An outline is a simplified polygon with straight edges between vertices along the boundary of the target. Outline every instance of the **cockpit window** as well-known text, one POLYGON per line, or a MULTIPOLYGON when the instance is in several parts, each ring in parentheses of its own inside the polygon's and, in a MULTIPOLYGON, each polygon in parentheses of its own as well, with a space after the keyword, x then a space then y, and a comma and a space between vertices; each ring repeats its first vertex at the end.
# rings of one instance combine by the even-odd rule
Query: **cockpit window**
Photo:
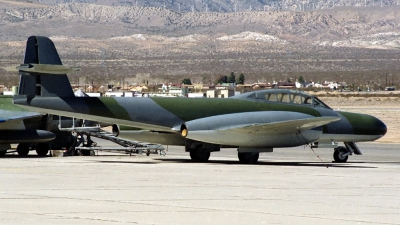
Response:
POLYGON ((295 103, 296 104, 302 104, 303 102, 303 97, 301 95, 297 94, 293 94, 292 96, 291 94, 291 102, 295 103))
POLYGON ((311 105, 313 101, 312 102, 313 98, 311 96, 307 96, 304 101, 304 104, 310 104, 311 105))
POLYGON ((265 94, 266 100, 273 101, 277 101, 276 95, 274 94, 267 94, 266 96, 265 94))
POLYGON ((247 97, 245 98, 254 98, 258 100, 259 101, 265 101, 278 102, 295 104, 299 104, 308 105, 316 107, 322 107, 330 109, 330 107, 328 106, 316 97, 307 94, 303 92, 294 91, 282 90, 268 90, 266 91, 258 91, 245 96, 247 97))
POLYGON ((321 107, 330 109, 332 109, 316 97, 314 97, 314 107, 321 107))
POLYGON ((284 94, 283 93, 281 102, 290 103, 292 102, 290 96, 290 94, 284 94))

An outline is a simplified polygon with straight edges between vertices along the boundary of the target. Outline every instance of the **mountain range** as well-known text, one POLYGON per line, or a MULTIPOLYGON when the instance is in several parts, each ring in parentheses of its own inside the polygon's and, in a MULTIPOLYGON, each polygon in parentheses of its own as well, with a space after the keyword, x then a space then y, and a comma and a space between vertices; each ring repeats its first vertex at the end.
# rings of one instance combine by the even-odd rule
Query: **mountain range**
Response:
POLYGON ((210 77, 228 73, 231 71, 244 72, 255 81, 288 78, 292 78, 301 73, 314 80, 319 79, 320 73, 329 80, 354 74, 375 74, 382 71, 393 74, 400 70, 399 58, 400 36, 400 8, 395 1, 310 1, 306 4, 300 4, 296 1, 271 1, 193 0, 181 1, 175 0, 163 1, 79 0, 49 1, 45 0, 19 1, 0 0, 0 49, 2 58, 0 66, 6 66, 19 60, 24 50, 24 42, 29 35, 42 35, 52 37, 65 59, 71 63, 85 65, 87 74, 91 75, 100 69, 104 75, 114 71, 118 74, 154 74, 158 76, 167 75, 172 79, 179 79, 183 76, 198 76, 199 83, 205 76, 210 77))

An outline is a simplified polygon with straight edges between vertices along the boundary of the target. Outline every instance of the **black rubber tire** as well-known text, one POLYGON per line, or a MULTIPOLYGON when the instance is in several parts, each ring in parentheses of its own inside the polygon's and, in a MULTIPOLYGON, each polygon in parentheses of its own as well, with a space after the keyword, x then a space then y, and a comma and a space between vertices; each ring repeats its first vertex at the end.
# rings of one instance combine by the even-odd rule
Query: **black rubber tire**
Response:
POLYGON ((81 150, 82 156, 90 156, 90 150, 81 150))
POLYGON ((258 161, 259 157, 259 153, 249 152, 242 153, 238 152, 238 154, 239 162, 243 164, 256 164, 258 161))
POLYGON ((0 158, 5 156, 7 152, 7 150, 3 150, 5 151, 0 151, 0 158))
POLYGON ((29 145, 27 144, 21 144, 23 143, 19 144, 18 145, 16 150, 19 156, 25 156, 29 154, 30 148, 29 150, 29 145))
POLYGON ((190 152, 190 156, 193 161, 198 162, 207 162, 209 159, 210 155, 210 151, 209 151, 206 149, 201 148, 201 146, 199 146, 195 149, 191 149, 190 152))
POLYGON ((93 150, 81 150, 82 155, 85 156, 95 156, 95 151, 93 150))
POLYGON ((347 162, 348 159, 348 155, 344 157, 342 155, 348 152, 348 150, 344 147, 340 147, 336 148, 333 154, 334 161, 338 163, 343 163, 347 162))
POLYGON ((49 150, 49 144, 47 143, 39 143, 36 147, 36 152, 38 156, 46 156, 48 154, 49 150))

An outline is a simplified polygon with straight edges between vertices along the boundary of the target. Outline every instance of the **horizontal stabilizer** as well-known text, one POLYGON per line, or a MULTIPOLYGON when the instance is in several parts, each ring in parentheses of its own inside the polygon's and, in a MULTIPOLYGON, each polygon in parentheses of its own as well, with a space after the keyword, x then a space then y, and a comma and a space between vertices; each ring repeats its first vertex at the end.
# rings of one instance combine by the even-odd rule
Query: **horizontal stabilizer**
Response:
POLYGON ((31 64, 22 64, 18 67, 17 68, 20 72, 35 73, 62 75, 80 71, 80 67, 70 67, 62 65, 42 64, 35 64, 29 63, 31 64))
POLYGON ((278 134, 282 134, 295 133, 303 131, 312 129, 318 127, 340 120, 340 117, 315 117, 311 118, 308 118, 292 120, 282 121, 269 123, 257 124, 250 124, 238 126, 226 127, 219 130, 223 130, 243 133, 250 134, 248 133, 259 134, 271 135, 278 134))
POLYGON ((2 69, 6 70, 8 72, 16 72, 20 71, 16 68, 19 66, 14 65, 12 66, 2 67, 2 69))

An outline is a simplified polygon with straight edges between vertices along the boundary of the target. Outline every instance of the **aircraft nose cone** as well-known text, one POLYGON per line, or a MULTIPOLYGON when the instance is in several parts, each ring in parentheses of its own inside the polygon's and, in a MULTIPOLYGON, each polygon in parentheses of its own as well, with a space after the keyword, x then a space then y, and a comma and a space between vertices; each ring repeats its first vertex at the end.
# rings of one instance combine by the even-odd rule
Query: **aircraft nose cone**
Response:
POLYGON ((345 112, 341 112, 339 113, 343 116, 348 120, 352 127, 355 135, 359 135, 370 136, 369 142, 370 141, 375 140, 385 135, 387 131, 387 128, 385 124, 379 119, 373 116, 364 114, 345 112))
POLYGON ((375 119, 377 120, 375 124, 375 128, 377 133, 380 135, 384 136, 387 132, 387 128, 385 124, 380 120, 376 118, 375 119))
POLYGON ((382 137, 383 136, 387 133, 387 128, 385 124, 379 119, 373 116, 368 115, 360 114, 361 123, 357 123, 357 127, 358 133, 369 135, 377 135, 382 137))

